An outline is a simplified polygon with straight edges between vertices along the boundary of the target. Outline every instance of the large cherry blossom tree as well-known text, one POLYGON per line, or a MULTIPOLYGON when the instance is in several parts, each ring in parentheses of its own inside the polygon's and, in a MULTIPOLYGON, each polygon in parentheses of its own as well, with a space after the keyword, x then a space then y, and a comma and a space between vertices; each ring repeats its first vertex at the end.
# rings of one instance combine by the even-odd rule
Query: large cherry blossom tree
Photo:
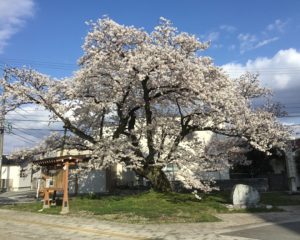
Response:
POLYGON ((6 102, 9 108, 14 108, 24 104, 36 104, 44 107, 52 113, 54 118, 60 119, 71 133, 82 141, 93 153, 90 165, 94 167, 103 167, 117 163, 132 169, 138 174, 148 179, 156 189, 167 191, 171 189, 170 184, 163 170, 169 163, 178 166, 177 176, 184 184, 207 191, 211 189, 208 182, 201 179, 201 173, 220 169, 242 159, 241 154, 247 148, 253 148, 266 152, 275 147, 282 148, 288 136, 286 129, 276 120, 274 109, 278 112, 278 108, 269 105, 258 108, 253 107, 253 99, 267 97, 270 93, 268 89, 260 87, 258 76, 247 73, 236 79, 231 79, 221 68, 214 65, 211 58, 203 55, 204 50, 209 47, 209 43, 200 42, 195 36, 177 30, 168 20, 161 18, 158 26, 150 33, 142 29, 121 25, 108 18, 90 22, 91 30, 87 35, 83 46, 84 54, 79 61, 80 68, 72 77, 65 79, 55 79, 30 69, 7 69, 8 78, 4 81, 6 102), (216 136, 209 145, 201 140, 201 132, 213 132, 216 136))

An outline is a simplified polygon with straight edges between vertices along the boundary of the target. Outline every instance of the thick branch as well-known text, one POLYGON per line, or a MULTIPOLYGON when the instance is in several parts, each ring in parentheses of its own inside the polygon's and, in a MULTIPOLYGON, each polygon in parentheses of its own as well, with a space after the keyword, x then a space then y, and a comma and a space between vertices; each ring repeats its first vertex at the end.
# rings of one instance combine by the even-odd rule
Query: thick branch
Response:
POLYGON ((144 106, 147 129, 146 132, 147 144, 149 152, 147 159, 148 162, 151 163, 153 162, 153 159, 156 152, 154 146, 153 136, 152 121, 152 114, 150 102, 151 100, 149 94, 150 93, 148 87, 147 88, 147 83, 149 79, 148 75, 141 83, 142 83, 143 93, 144 106))

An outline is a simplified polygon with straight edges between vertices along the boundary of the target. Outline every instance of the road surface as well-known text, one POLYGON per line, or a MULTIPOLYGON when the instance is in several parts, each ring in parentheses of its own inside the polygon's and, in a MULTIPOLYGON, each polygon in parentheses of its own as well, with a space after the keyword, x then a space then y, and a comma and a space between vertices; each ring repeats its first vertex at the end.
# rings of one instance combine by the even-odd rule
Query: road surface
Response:
MULTIPOLYGON (((65 240, 69 239, 76 240, 95 239, 104 240, 141 240, 145 239, 166 240, 191 240, 195 239, 206 240, 248 240, 252 239, 261 240, 300 240, 300 206, 286 207, 285 212, 249 214, 242 213, 232 214, 218 214, 217 216, 224 221, 220 222, 211 223, 149 224, 131 224, 102 221, 100 216, 86 218, 73 216, 49 215, 38 213, 22 212, 0 209, 0 240, 29 240, 38 239, 49 240, 47 239, 65 240)), ((11 204, 34 201, 34 192, 3 193, 0 194, 0 204, 11 204)))

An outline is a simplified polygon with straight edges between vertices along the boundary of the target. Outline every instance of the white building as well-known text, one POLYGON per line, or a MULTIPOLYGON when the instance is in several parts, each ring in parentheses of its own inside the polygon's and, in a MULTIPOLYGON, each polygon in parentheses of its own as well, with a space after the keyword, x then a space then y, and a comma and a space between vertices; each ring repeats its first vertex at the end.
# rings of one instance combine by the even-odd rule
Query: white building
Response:
POLYGON ((2 191, 11 191, 28 190, 32 189, 32 178, 31 165, 26 163, 21 164, 15 161, 9 160, 5 157, 3 159, 2 166, 1 181, 2 191))
MULTIPOLYGON (((74 169, 70 169, 69 182, 69 189, 70 193, 95 193, 108 192, 115 187, 133 187, 141 184, 145 185, 146 181, 142 183, 140 178, 131 170, 126 169, 121 164, 117 164, 106 170, 92 170, 87 173, 81 173, 74 169)), ((21 166, 19 163, 11 161, 7 165, 6 160, 2 167, 2 186, 7 191, 11 191, 35 189, 42 187, 46 184, 45 180, 41 171, 36 172, 32 172, 31 167, 25 166, 21 166)), ((79 151, 75 149, 65 149, 62 153, 60 150, 48 152, 44 155, 36 156, 37 160, 54 159, 63 156, 84 156, 82 155, 91 156, 91 151, 79 151)), ((229 169, 227 168, 222 171, 204 172, 201 177, 213 178, 220 180, 229 179, 229 169)), ((209 143, 214 134, 209 131, 198 133, 200 139, 206 144, 210 144, 209 143)), ((174 166, 168 166, 164 168, 164 170, 171 181, 178 180, 173 178, 174 174, 174 166)))
POLYGON ((51 182, 54 186, 56 181, 61 181, 61 171, 59 171, 59 166, 56 170, 52 168, 57 165, 58 161, 60 160, 69 158, 76 159, 80 162, 83 168, 81 169, 76 166, 70 166, 69 171, 68 183, 69 185, 69 192, 74 194, 77 193, 81 194, 88 193, 103 193, 112 191, 117 186, 133 186, 136 182, 136 176, 134 172, 123 168, 120 164, 104 169, 84 169, 84 163, 88 161, 91 155, 91 151, 81 151, 74 149, 65 149, 63 152, 59 151, 53 151, 37 157, 34 161, 35 164, 42 166, 41 171, 33 174, 32 181, 36 183, 37 188, 50 187, 52 186, 47 186, 47 182, 51 182))

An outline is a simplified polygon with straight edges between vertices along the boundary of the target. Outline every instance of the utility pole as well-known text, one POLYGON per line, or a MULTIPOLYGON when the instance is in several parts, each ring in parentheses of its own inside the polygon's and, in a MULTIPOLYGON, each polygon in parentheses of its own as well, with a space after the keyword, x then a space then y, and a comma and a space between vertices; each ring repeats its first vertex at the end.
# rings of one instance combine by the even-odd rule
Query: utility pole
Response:
MULTIPOLYGON (((3 86, 2 92, 2 96, 0 110, 0 190, 2 190, 2 165, 3 157, 4 139, 5 121, 5 103, 4 92, 5 90, 3 86)), ((4 69, 4 78, 6 81, 7 77, 6 72, 4 69)))
MULTIPOLYGON (((289 188, 290 193, 294 193, 297 192, 297 173, 295 161, 295 153, 293 149, 294 148, 294 144, 293 144, 289 146, 288 147, 285 153, 286 157, 286 165, 287 173, 289 188)), ((294 143, 295 140, 293 138, 292 142, 294 143)))

